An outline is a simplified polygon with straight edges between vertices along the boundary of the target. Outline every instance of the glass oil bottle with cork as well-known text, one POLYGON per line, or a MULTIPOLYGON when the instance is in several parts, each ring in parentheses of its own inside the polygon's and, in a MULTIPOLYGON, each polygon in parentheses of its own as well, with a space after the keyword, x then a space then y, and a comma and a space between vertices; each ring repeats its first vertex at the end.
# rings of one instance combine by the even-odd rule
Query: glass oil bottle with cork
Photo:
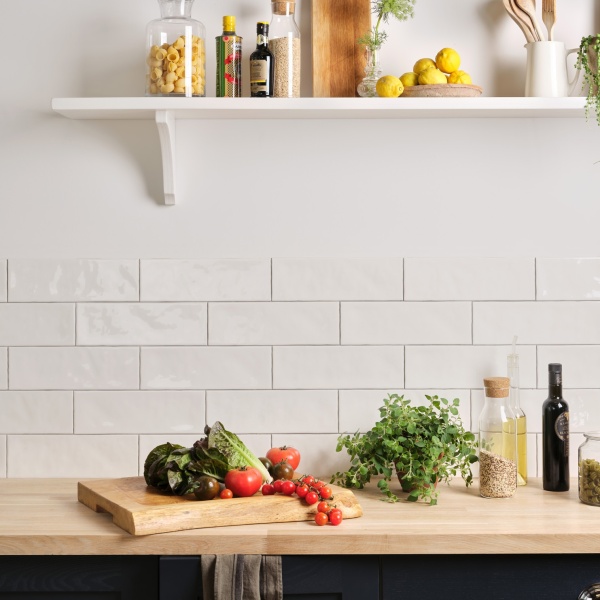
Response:
POLYGON ((236 23, 234 16, 223 16, 223 34, 216 37, 216 97, 242 97, 242 37, 238 36, 235 31, 236 23))
POLYGON ((526 416, 520 405, 519 357, 516 351, 517 336, 514 336, 513 341, 512 353, 507 356, 507 373, 510 380, 510 390, 509 397, 511 410, 513 411, 516 421, 517 455, 517 482, 519 486, 527 485, 527 433, 526 416))

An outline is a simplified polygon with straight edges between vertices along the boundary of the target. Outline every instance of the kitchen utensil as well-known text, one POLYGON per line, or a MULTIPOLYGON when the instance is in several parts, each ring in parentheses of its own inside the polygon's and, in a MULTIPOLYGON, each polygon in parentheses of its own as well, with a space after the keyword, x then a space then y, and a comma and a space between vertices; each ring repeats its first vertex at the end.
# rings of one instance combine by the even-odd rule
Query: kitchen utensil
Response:
POLYGON ((526 38, 527 42, 531 42, 536 41, 531 30, 530 30, 516 13, 514 8, 510 0, 503 0, 503 3, 507 12, 509 15, 522 31, 526 38))
MULTIPOLYGON (((123 478, 78 482, 78 501, 97 512, 109 512, 115 524, 133 535, 142 535, 200 528, 263 523, 286 522, 313 520, 317 511, 316 505, 308 506, 297 497, 278 494, 270 496, 257 495, 246 498, 220 499, 201 501, 162 493, 152 488, 147 487, 143 477, 123 478)), ((345 519, 361 517, 362 509, 352 491, 331 484, 336 506, 341 509, 345 519)))
POLYGON ((568 71, 567 58, 570 54, 577 53, 578 49, 566 50, 564 43, 555 41, 540 41, 526 44, 527 54, 526 86, 525 95, 531 97, 565 97, 570 95, 574 90, 579 79, 580 70, 576 69, 574 77, 569 79, 568 71))
POLYGON ((358 85, 364 76, 365 58, 365 48, 357 44, 357 39, 371 29, 371 4, 369 0, 312 0, 312 43, 313 65, 313 97, 355 97, 358 85))
POLYGON ((480 96, 483 91, 481 87, 475 85, 459 84, 441 84, 437 85, 420 85, 405 87, 401 98, 405 97, 409 98, 422 97, 473 97, 480 96))
POLYGON ((542 20, 548 32, 548 41, 553 41, 553 30, 556 20, 556 0, 542 0, 542 20))
POLYGON ((537 37, 539 41, 544 41, 545 39, 541 31, 541 28, 537 19, 536 12, 536 5, 535 0, 514 0, 516 7, 526 14, 530 20, 532 24, 532 29, 534 33, 537 37))
POLYGON ((533 42, 540 41, 539 35, 537 33, 534 29, 532 21, 528 15, 517 6, 515 0, 510 0, 511 5, 518 19, 522 22, 524 26, 530 33, 533 42))

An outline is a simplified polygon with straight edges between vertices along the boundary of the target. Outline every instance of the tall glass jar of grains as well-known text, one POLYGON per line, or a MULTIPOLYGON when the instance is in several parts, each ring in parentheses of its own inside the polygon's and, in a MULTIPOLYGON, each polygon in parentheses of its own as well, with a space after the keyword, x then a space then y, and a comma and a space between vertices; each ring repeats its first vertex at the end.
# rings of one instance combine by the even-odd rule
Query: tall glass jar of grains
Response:
POLYGON ((274 97, 300 97, 300 74, 301 58, 300 31, 295 21, 295 1, 288 1, 272 0, 272 20, 270 26, 270 32, 269 49, 273 55, 274 65, 274 82, 273 91, 274 97))
POLYGON ((491 377, 484 379, 485 393, 485 403, 479 419, 479 452, 480 474, 480 493, 483 498, 505 498, 513 496, 517 487, 517 452, 516 419, 509 404, 510 381, 509 377, 491 377))
POLYGON ((578 484, 579 499, 584 503, 595 506, 600 506, 600 431, 584 433, 585 442, 579 447, 578 456, 579 473, 578 484))
POLYGON ((147 24, 146 61, 147 66, 146 87, 146 96, 205 96, 205 28, 202 23, 191 18, 193 0, 158 0, 162 17, 147 24))

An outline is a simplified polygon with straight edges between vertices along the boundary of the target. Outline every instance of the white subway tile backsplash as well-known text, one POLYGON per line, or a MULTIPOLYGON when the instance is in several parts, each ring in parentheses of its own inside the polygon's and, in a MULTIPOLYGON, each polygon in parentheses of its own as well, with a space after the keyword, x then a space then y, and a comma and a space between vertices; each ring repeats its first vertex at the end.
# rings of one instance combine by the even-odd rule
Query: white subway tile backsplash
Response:
POLYGON ((126 304, 114 303, 110 304, 86 303, 77 306, 77 345, 205 345, 207 341, 207 303, 130 303, 126 304))
POLYGON ((74 401, 75 411, 74 433, 79 434, 124 434, 128 433, 151 434, 187 434, 203 430, 205 419, 205 393, 201 391, 113 391, 107 392, 83 391, 75 393, 74 401))
MULTIPOLYGON (((507 372, 507 356, 513 349, 509 346, 407 346, 406 351, 406 387, 410 389, 415 388, 423 388, 428 389, 432 387, 446 389, 483 388, 483 378, 491 376, 504 376, 507 372)), ((520 378, 522 387, 536 387, 536 346, 518 346, 520 358, 520 378)))
POLYGON ((343 302, 341 306, 341 344, 467 344, 471 342, 471 302, 377 302, 349 303, 343 302))
POLYGON ((537 300, 600 300, 600 258, 540 258, 536 260, 537 300))
POLYGON ((405 300, 535 300, 535 292, 534 259, 524 258, 405 258, 405 300))
POLYGON ((17 478, 73 477, 78 478, 95 478, 136 476, 138 469, 138 438, 134 435, 108 435, 104 436, 82 435, 8 435, 7 476, 17 478), (23 460, 34 452, 35 459, 23 460))
POLYGON ((73 392, 69 391, 0 391, 0 428, 3 433, 12 434, 64 434, 73 433, 73 392))
POLYGON ((271 388, 271 347, 221 347, 213 346, 211 347, 150 347, 141 349, 141 389, 262 389, 271 388))
POLYGON ((52 347, 46 348, 16 347, 10 349, 9 368, 10 388, 14 390, 72 390, 91 389, 98 390, 121 389, 139 389, 139 348, 100 347, 52 347))
POLYGON ((7 302, 7 259, 0 259, 0 302, 7 302))
POLYGON ((214 345, 267 345, 339 344, 339 304, 331 302, 275 302, 249 303, 211 303, 209 309, 209 344, 214 345))
POLYGON ((75 345, 75 305, 71 304, 33 303, 6 303, 0 305, 0 345, 11 346, 50 346, 75 345))
POLYGON ((501 303, 491 302, 479 303, 475 302, 473 308, 473 327, 474 343, 481 344, 507 343, 514 335, 518 335, 519 344, 600 344, 600 302, 525 302, 501 303))
POLYGON ((0 347, 0 390, 7 389, 8 385, 8 349, 0 347))
POLYGON ((373 390, 340 390, 339 405, 340 422, 339 431, 351 433, 358 431, 363 433, 370 430, 381 417, 379 409, 390 394, 394 393, 411 400, 412 405, 420 406, 429 404, 426 396, 445 398, 451 401, 456 398, 460 398, 459 413, 463 426, 468 430, 470 426, 470 390, 395 390, 391 391, 373 390))
POLYGON ((300 389, 379 388, 404 387, 404 351, 402 347, 392 346, 331 346, 327 347, 311 346, 273 347, 273 387, 277 389, 300 389))
POLYGON ((10 259, 8 265, 8 299, 12 302, 130 301, 137 301, 139 297, 138 260, 50 259, 10 259))
POLYGON ((287 390, 264 390, 260 391, 207 391, 207 421, 211 423, 218 420, 226 422, 233 431, 248 433, 329 433, 338 431, 338 393, 334 390, 291 391, 287 390))
POLYGON ((271 268, 269 259, 207 259, 203 260, 141 260, 141 300, 146 301, 258 301, 271 300, 271 268))
POLYGON ((273 260, 273 300, 402 300, 403 296, 403 258, 281 258, 273 260))
POLYGON ((568 388, 600 388, 600 346, 558 346, 539 346, 537 351, 538 379, 537 387, 547 390, 548 382, 548 363, 561 363, 563 367, 563 387, 568 388))

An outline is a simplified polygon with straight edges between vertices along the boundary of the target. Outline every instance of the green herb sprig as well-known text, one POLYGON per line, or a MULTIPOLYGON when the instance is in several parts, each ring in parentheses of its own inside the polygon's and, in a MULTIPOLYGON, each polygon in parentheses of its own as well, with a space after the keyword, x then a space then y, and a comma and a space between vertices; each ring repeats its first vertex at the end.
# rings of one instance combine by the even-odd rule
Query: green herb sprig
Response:
POLYGON ((379 30, 381 23, 388 24, 391 17, 401 21, 405 21, 414 16, 414 5, 417 0, 372 0, 372 11, 377 17, 376 25, 368 32, 363 35, 358 39, 358 43, 368 48, 372 51, 380 49, 383 44, 387 39, 387 32, 379 30))
POLYGON ((598 57, 600 57, 600 34, 596 34, 588 37, 583 37, 581 41, 578 53, 576 65, 578 69, 582 69, 584 74, 583 87, 589 86, 587 94, 585 107, 587 120, 591 112, 595 115, 598 125, 600 125, 600 75, 598 72, 598 57), (588 51, 591 47, 596 52, 596 65, 590 65, 588 51))

